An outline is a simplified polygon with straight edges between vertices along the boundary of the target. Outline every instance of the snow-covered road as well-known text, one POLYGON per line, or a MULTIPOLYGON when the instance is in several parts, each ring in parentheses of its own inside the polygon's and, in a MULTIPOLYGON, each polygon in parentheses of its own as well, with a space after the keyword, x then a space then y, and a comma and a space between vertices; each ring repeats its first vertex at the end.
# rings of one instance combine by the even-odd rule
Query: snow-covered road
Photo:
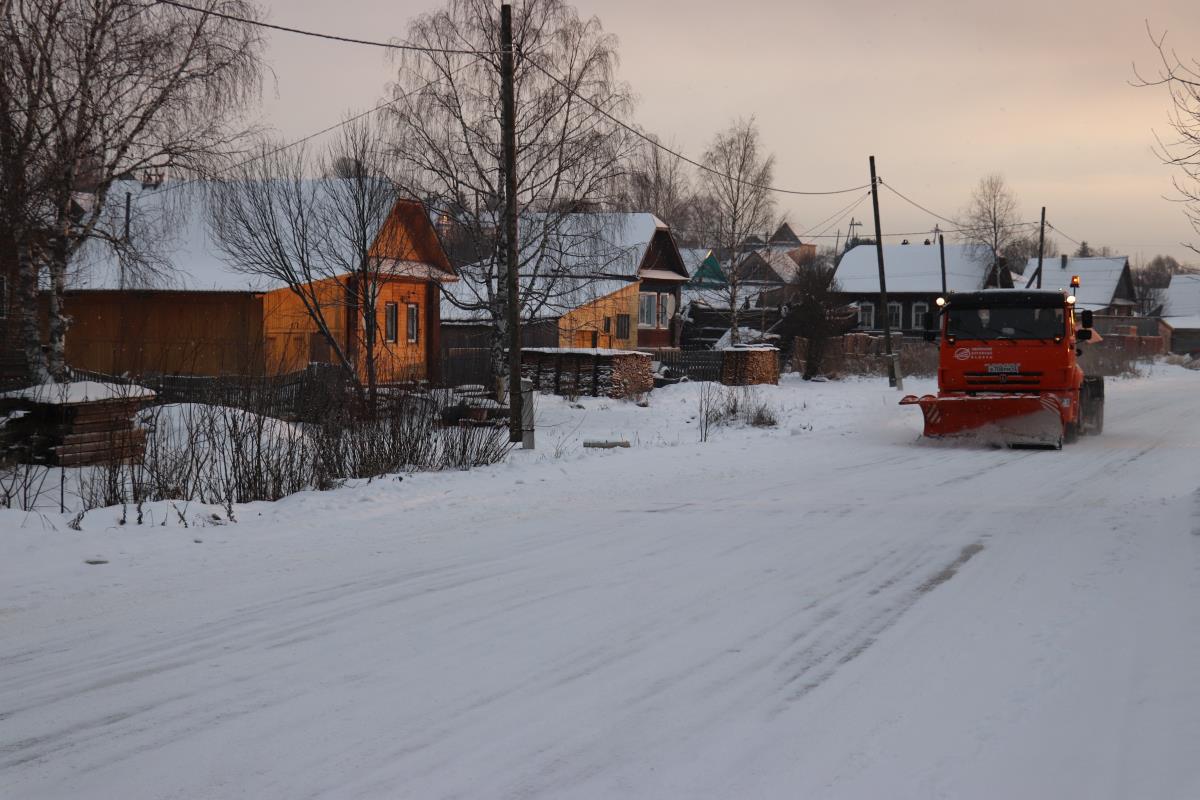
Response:
POLYGON ((422 475, 240 508, 235 526, 117 528, 100 513, 81 534, 9 511, 0 520, 0 798, 1063 798, 1195 798, 1200 787, 1200 373, 1163 368, 1152 377, 1111 385, 1105 434, 1056 452, 950 447, 919 441, 919 416, 878 383, 788 384, 770 396, 784 407, 781 430, 725 430, 701 445, 688 425, 695 389, 656 391, 653 408, 589 406, 574 428, 565 402, 543 399, 545 415, 560 426, 542 434, 540 454, 515 453, 506 465, 469 474, 422 475), (628 435, 641 415, 672 415, 674 427, 648 426, 630 450, 577 453, 566 442, 580 431, 628 435))

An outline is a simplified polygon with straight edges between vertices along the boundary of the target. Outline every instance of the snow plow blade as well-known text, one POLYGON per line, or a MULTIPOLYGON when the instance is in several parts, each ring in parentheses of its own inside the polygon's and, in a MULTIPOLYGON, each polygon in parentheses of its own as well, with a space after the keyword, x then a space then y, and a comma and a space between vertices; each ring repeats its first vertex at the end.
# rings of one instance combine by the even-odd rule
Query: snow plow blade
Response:
POLYGON ((1012 445, 1061 446, 1063 438, 1063 422, 1057 398, 1052 395, 1017 394, 1005 395, 988 395, 936 397, 932 395, 917 397, 909 394, 900 401, 900 405, 919 405, 924 415, 924 436, 938 438, 971 438, 995 444, 1012 445))

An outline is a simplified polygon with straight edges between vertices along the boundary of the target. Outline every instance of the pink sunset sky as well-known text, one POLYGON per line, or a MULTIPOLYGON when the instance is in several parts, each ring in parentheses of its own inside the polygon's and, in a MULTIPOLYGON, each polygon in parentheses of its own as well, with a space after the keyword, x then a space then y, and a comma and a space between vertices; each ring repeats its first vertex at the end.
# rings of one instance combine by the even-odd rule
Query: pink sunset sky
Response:
MULTIPOLYGON (((756 116, 765 142, 777 156, 776 185, 808 191, 868 184, 868 155, 875 154, 883 180, 934 211, 953 218, 982 175, 1001 172, 1020 200, 1024 220, 1036 220, 1041 206, 1065 234, 1145 260, 1159 252, 1200 263, 1181 243, 1200 241, 1171 197, 1173 171, 1154 154, 1155 133, 1169 137, 1167 90, 1132 87, 1135 65, 1149 77, 1158 63, 1146 23, 1185 59, 1200 58, 1200 13, 1194 0, 1012 0, 1002 3, 920 0, 912 2, 807 2, 671 0, 578 0, 580 15, 595 15, 620 40, 621 74, 639 98, 634 121, 697 158, 715 132, 737 117, 756 116)), ((393 69, 383 51, 270 32, 267 56, 277 78, 267 86, 262 120, 286 138, 303 136, 380 102, 393 69)), ((366 39, 403 37, 410 19, 440 7, 436 0, 272 0, 265 3, 270 22, 366 39)), ((780 196, 780 206, 799 232, 852 202, 847 196, 807 198, 780 196)), ((937 220, 885 192, 881 195, 883 231, 928 231, 937 220)), ((870 223, 870 202, 859 207, 856 216, 870 223)))

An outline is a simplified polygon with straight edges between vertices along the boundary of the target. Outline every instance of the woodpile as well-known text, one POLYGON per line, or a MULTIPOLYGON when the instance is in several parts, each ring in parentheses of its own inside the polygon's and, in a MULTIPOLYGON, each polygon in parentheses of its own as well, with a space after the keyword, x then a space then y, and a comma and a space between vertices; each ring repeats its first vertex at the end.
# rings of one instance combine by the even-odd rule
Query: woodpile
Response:
POLYGON ((650 354, 633 351, 575 348, 527 348, 522 351, 522 378, 530 380, 536 390, 567 397, 584 396, 627 398, 646 393, 653 389, 652 360, 650 354))
POLYGON ((730 386, 741 386, 763 384, 778 384, 780 371, 778 348, 767 346, 746 346, 727 349, 723 351, 721 383, 730 386))
POLYGON ((128 387, 130 391, 96 399, 59 396, 36 387, 32 390, 9 393, 0 399, 0 411, 8 417, 3 431, 5 449, 20 462, 73 467, 141 460, 144 455, 146 432, 136 424, 137 413, 155 397, 153 393, 141 387, 128 387))

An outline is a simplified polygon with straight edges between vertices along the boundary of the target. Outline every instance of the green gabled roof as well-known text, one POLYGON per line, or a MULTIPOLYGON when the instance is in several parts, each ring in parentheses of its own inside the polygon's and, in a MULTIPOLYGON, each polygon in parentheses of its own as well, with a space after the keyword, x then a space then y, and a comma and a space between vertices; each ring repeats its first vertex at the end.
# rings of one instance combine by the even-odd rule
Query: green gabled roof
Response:
POLYGON ((722 286, 727 285, 727 279, 717 259, 710 251, 693 273, 687 286, 695 288, 702 288, 722 286))

